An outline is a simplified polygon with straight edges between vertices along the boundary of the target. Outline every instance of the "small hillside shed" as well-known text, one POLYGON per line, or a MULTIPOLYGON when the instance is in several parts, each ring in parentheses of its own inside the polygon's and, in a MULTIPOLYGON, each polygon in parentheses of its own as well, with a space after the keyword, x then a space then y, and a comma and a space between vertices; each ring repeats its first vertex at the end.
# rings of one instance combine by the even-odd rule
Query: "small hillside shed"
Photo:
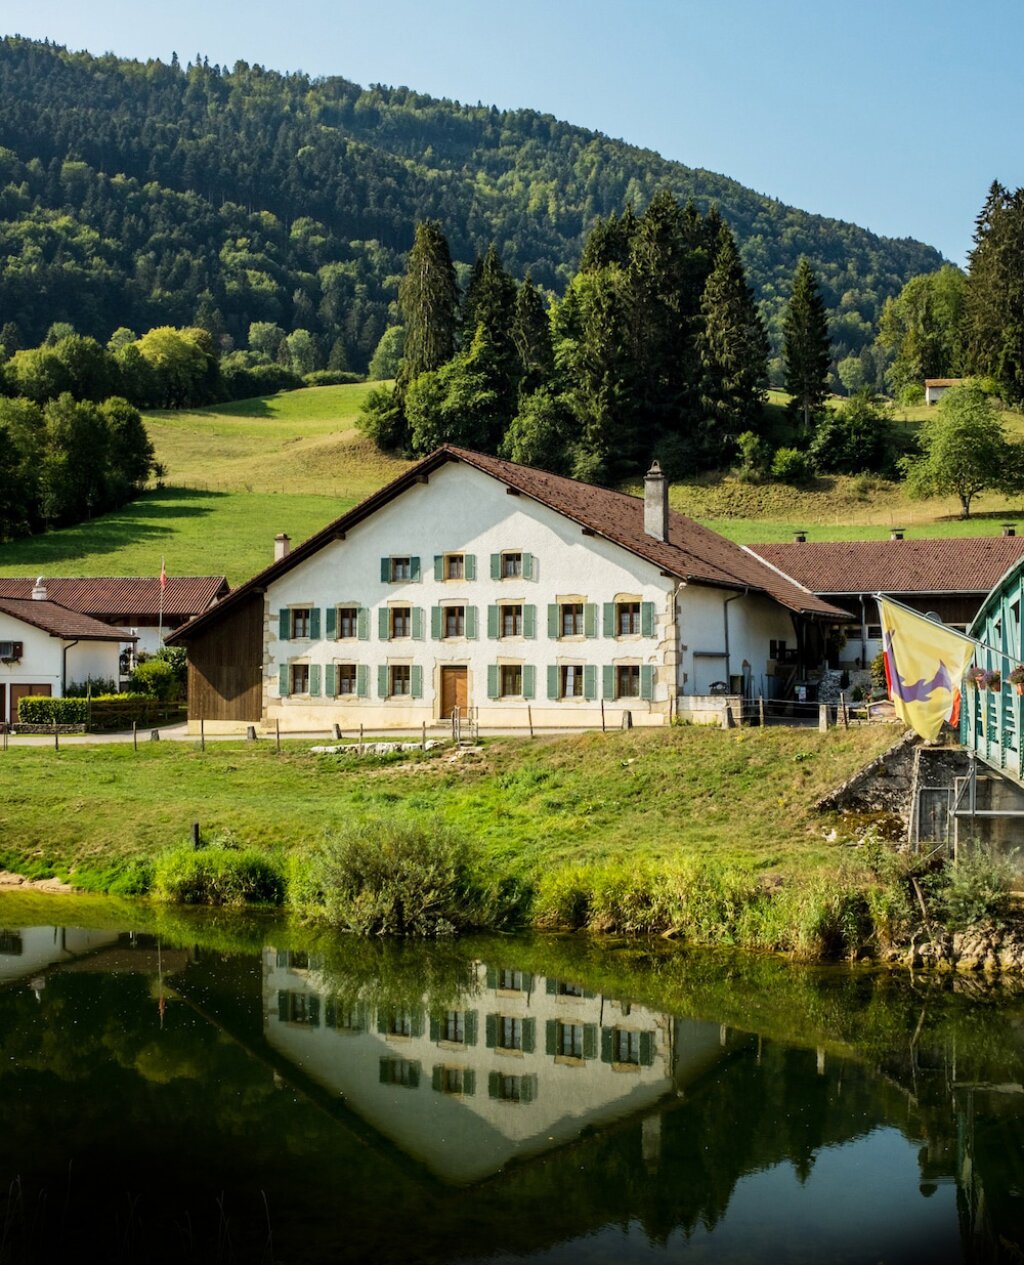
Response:
POLYGON ((850 616, 723 537, 669 509, 667 482, 657 466, 647 474, 644 497, 634 497, 469 451, 445 446, 294 549, 167 639, 189 649, 189 723, 205 722, 229 732, 258 722, 295 732, 341 726, 408 730, 445 720, 457 709, 487 727, 588 727, 632 721, 661 726, 678 714, 720 716, 722 695, 770 694, 777 661, 820 663, 827 631, 850 616))
POLYGON ((925 404, 930 405, 936 404, 949 389, 963 384, 964 378, 931 378, 924 381, 925 397, 925 404))

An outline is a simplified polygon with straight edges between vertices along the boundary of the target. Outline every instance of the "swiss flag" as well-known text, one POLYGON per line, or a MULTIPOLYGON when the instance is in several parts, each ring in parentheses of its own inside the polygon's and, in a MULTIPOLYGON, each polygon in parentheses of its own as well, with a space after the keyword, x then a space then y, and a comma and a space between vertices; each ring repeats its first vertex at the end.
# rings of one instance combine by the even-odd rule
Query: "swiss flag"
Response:
POLYGON ((160 579, 160 585, 161 591, 165 590, 167 585, 167 574, 165 562, 166 561, 162 560, 159 581, 160 579))

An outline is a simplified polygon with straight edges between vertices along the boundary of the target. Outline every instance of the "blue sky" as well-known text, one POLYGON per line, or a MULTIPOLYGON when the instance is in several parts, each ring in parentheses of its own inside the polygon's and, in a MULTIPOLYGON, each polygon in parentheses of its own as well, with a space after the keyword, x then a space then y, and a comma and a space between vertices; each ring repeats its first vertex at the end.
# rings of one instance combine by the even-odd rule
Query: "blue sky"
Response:
POLYGON ((360 83, 403 84, 437 96, 541 110, 725 175, 795 206, 855 222, 889 236, 917 236, 962 263, 986 189, 994 177, 1012 187, 1024 184, 1024 76, 1018 67, 1024 42, 1024 5, 1018 0, 785 0, 510 0, 384 0, 251 0, 243 5, 190 0, 154 7, 120 0, 5 0, 0 19, 4 30, 100 52, 189 60, 198 51, 225 65, 241 58, 276 68, 344 76, 360 83))

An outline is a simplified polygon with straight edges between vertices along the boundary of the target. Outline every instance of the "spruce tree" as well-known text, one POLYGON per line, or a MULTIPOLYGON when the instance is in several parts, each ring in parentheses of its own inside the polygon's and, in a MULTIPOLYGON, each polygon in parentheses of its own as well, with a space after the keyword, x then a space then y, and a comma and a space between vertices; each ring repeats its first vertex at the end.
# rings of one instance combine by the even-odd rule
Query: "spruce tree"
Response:
POLYGON ((967 296, 967 362, 972 373, 996 378, 1004 400, 1014 404, 1024 403, 1024 188, 1012 193, 994 182, 976 223, 975 244, 970 254, 967 296))
POLYGON ((697 458, 706 466, 720 466, 733 456, 736 437, 744 431, 758 432, 762 427, 763 406, 766 399, 767 365, 769 346, 766 330, 746 278, 735 240, 727 225, 722 224, 714 266, 705 286, 701 307, 703 325, 698 341, 703 377, 703 425, 697 440, 697 458))
POLYGON ((553 356, 550 321, 543 297, 528 274, 516 291, 512 329, 512 337, 519 363, 519 399, 538 389, 549 381, 553 368, 553 356))
POLYGON ((785 386, 791 397, 788 408, 797 419, 800 432, 805 440, 810 438, 829 392, 828 376, 832 353, 826 309, 814 274, 806 257, 801 257, 795 273, 792 293, 783 324, 785 376, 785 386))
POLYGON ((399 306, 405 333, 405 349, 397 386, 402 394, 406 385, 421 373, 435 370, 452 358, 456 349, 459 293, 455 272, 446 238, 437 221, 417 223, 414 244, 409 254, 406 271, 399 285, 399 306))

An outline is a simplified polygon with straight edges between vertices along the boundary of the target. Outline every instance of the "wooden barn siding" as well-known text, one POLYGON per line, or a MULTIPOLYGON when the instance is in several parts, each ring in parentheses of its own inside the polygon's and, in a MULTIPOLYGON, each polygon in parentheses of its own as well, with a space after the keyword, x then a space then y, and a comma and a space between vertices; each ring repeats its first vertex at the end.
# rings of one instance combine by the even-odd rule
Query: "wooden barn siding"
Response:
POLYGON ((188 641, 188 712, 190 720, 233 720, 258 722, 262 716, 264 601, 262 593, 256 594, 214 623, 203 633, 188 641))

